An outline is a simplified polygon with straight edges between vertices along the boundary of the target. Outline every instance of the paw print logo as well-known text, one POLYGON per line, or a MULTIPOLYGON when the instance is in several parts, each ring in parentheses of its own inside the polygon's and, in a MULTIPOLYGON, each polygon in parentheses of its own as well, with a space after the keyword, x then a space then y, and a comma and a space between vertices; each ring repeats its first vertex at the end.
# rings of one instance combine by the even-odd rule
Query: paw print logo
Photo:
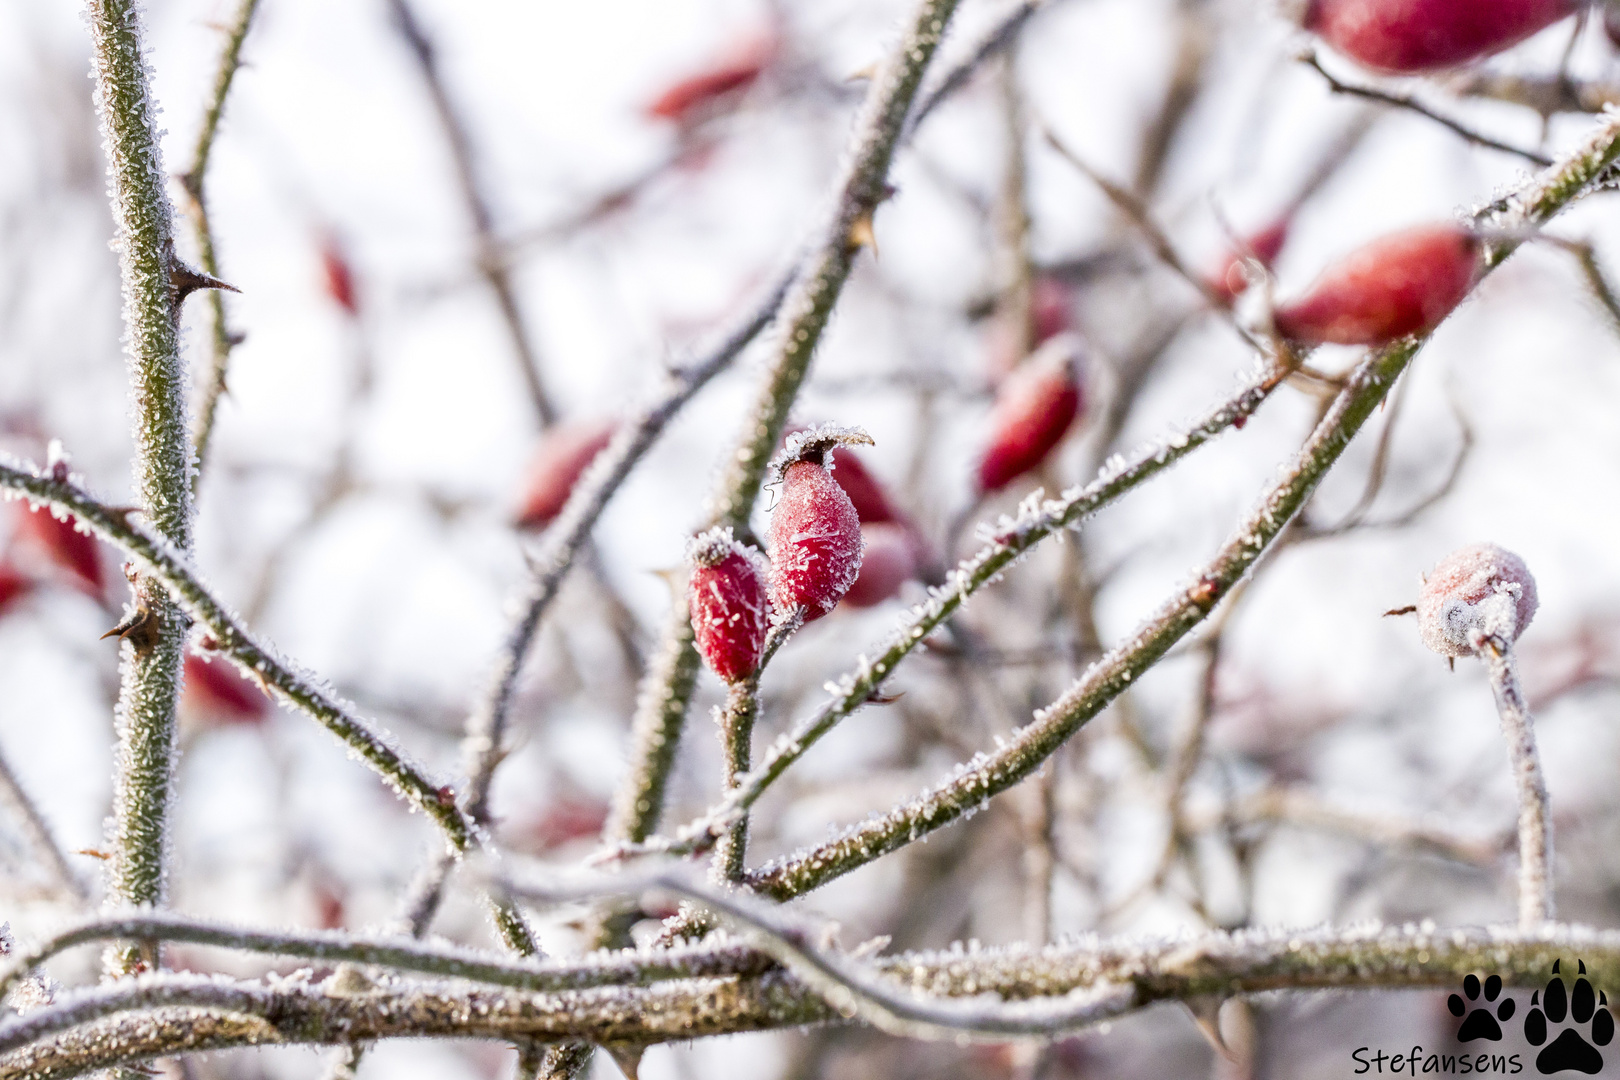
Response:
POLYGON ((1578 960, 1579 970, 1573 989, 1567 996, 1560 974, 1560 962, 1556 961, 1552 968, 1553 975, 1542 994, 1533 996, 1524 1024, 1524 1037, 1533 1046, 1540 1046, 1547 1041, 1549 1024, 1562 1024, 1567 1016, 1576 1025, 1590 1024, 1590 1041, 1575 1027, 1563 1028, 1551 1044, 1542 1049, 1536 1060, 1537 1071, 1545 1075, 1572 1070, 1595 1076, 1602 1068, 1603 1059, 1596 1047, 1607 1045, 1615 1035, 1615 1020, 1607 1008, 1606 995, 1596 994, 1587 978, 1584 963, 1578 960))
POLYGON ((1463 981, 1463 992, 1468 1000, 1454 993, 1448 998, 1447 1007, 1454 1016, 1461 1017, 1468 1013, 1456 1037, 1461 1043, 1478 1040, 1499 1041, 1503 1039, 1503 1031, 1498 1021, 1506 1022, 1514 1015, 1515 1003, 1511 997, 1503 999, 1493 1016, 1488 1004, 1497 1000, 1502 988, 1502 980, 1496 975, 1488 976, 1483 985, 1484 1004, 1468 1012, 1468 1003, 1477 1002, 1482 992, 1482 984, 1475 974, 1468 974, 1463 981))

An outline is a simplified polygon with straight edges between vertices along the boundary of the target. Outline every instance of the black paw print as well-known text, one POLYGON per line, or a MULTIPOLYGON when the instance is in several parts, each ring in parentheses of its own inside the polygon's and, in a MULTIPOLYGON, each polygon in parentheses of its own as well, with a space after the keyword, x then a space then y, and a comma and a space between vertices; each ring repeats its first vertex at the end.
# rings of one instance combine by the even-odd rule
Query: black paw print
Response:
POLYGON ((1542 1050, 1535 1061, 1538 1071, 1545 1075, 1571 1070, 1594 1075, 1602 1069, 1602 1056, 1594 1046, 1608 1045, 1615 1033, 1615 1022, 1607 1007, 1606 996, 1600 993, 1594 998, 1594 989, 1585 976, 1585 963, 1578 960, 1579 976, 1567 999, 1563 982, 1559 976, 1560 962, 1554 961, 1553 975, 1546 987, 1538 1006, 1537 995, 1532 995, 1532 1006, 1524 1021, 1524 1037, 1533 1046, 1539 1046, 1547 1040, 1548 1023, 1561 1024, 1567 1014, 1576 1025, 1591 1022, 1590 1043, 1574 1028, 1565 1028, 1552 1043, 1542 1050))
MULTIPOLYGON (((1475 1008, 1467 1017, 1456 1036, 1460 1042, 1467 1042, 1477 1040, 1500 1041, 1504 1036, 1498 1021, 1506 1022, 1514 1015, 1515 1001, 1506 997, 1498 1007, 1495 1016, 1484 1006, 1475 1008)), ((1463 990, 1469 1002, 1477 1001, 1481 993, 1481 982, 1474 974, 1467 974, 1463 981, 1463 990)), ((1483 990, 1486 1003, 1495 1001, 1503 987, 1499 976, 1491 975, 1484 981, 1483 990)), ((1448 999, 1448 1008, 1454 1016, 1463 1017, 1467 1007, 1462 997, 1454 993, 1448 999)))

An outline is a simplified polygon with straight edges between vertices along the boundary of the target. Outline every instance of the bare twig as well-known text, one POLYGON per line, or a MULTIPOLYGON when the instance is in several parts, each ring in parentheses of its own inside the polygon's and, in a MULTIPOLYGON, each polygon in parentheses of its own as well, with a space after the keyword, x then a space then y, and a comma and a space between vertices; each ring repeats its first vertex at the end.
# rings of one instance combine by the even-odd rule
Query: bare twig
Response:
MULTIPOLYGON (((1490 632, 1478 652, 1488 671, 1510 757, 1519 800, 1518 822, 1519 842, 1519 919, 1522 929, 1533 929, 1554 918, 1552 831, 1550 802, 1536 747, 1532 719, 1520 688, 1515 668, 1510 629, 1506 634, 1490 632)), ((1504 601, 1512 609, 1516 598, 1504 594, 1491 599, 1504 601)), ((1511 627, 1517 614, 1509 614, 1507 625, 1511 627)))
POLYGON ((1334 93, 1358 97, 1414 112, 1446 128, 1466 141, 1479 146, 1515 155, 1542 167, 1550 166, 1553 162, 1541 153, 1508 144, 1476 131, 1453 119, 1436 112, 1409 95, 1390 92, 1371 87, 1348 84, 1329 73, 1321 64, 1314 52, 1307 52, 1299 59, 1322 76, 1334 93))
MULTIPOLYGON (((48 870, 58 890, 75 901, 83 904, 89 897, 88 890, 69 865, 63 850, 56 840, 42 814, 12 771, 3 754, 0 754, 0 801, 11 808, 41 864, 48 870)), ((0 988, 0 999, 4 999, 5 991, 0 988)))
MULTIPOLYGON (((204 115, 190 167, 181 179, 190 196, 194 229, 202 271, 215 279, 221 276, 207 205, 206 179, 213 146, 230 90, 241 63, 241 51, 260 0, 241 0, 233 21, 228 25, 212 92, 204 115)), ((222 290, 209 290, 211 317, 211 367, 200 405, 194 444, 196 470, 192 478, 193 497, 209 454, 219 401, 225 392, 230 354, 239 339, 228 326, 222 290)))

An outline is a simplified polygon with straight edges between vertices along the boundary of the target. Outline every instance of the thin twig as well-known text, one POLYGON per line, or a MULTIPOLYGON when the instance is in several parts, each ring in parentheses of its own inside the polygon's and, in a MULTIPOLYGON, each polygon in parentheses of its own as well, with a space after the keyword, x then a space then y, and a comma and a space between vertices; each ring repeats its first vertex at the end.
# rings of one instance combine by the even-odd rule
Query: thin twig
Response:
MULTIPOLYGON (((0 754, 0 802, 9 805, 21 825, 31 847, 42 864, 49 872, 58 890, 81 904, 89 898, 88 890, 71 868, 63 850, 56 840, 48 824, 11 769, 3 754, 0 754)), ((0 999, 4 999, 5 991, 0 989, 0 999)))
POLYGON ((1479 146, 1515 155, 1541 167, 1551 166, 1552 160, 1541 153, 1508 144, 1476 131, 1453 119, 1436 112, 1410 96, 1369 87, 1348 84, 1329 73, 1321 64, 1314 52, 1308 52, 1299 58, 1305 65, 1314 69, 1326 81, 1333 92, 1358 97, 1411 111, 1441 125, 1466 141, 1479 146))
POLYGON ((449 96, 439 69, 436 48, 405 0, 389 0, 391 13, 417 64, 450 151, 462 197, 474 228, 479 272, 495 297, 514 350, 520 373, 535 411, 544 427, 553 424, 557 414, 543 382, 540 359, 516 296, 467 129, 449 96))
MULTIPOLYGON (((210 99, 206 108, 189 170, 181 178, 191 200, 193 225, 202 271, 213 278, 221 277, 206 197, 206 179, 214 144, 228 95, 240 66, 242 48, 260 0, 242 0, 234 18, 228 27, 210 99)), ((230 355, 239 338, 229 329, 222 290, 209 290, 211 317, 211 368, 199 408, 194 444, 195 468, 191 483, 194 496, 209 454, 220 399, 225 391, 230 355)))
MULTIPOLYGON (((1519 922, 1522 929, 1531 930, 1554 918, 1552 830, 1550 802, 1537 751, 1532 720, 1517 679, 1510 635, 1492 634, 1486 637, 1478 652, 1488 671, 1512 767, 1518 797, 1519 869, 1519 922)), ((1516 604, 1515 598, 1503 594, 1502 598, 1510 607, 1516 604)), ((1517 614, 1508 616, 1510 627, 1517 614)))
MULTIPOLYGON (((453 790, 434 782, 383 735, 353 713, 327 689, 277 656, 272 647, 256 640, 202 582, 182 553, 152 530, 131 522, 128 511, 111 508, 96 500, 67 478, 57 479, 29 468, 0 461, 0 489, 25 495, 30 501, 76 517, 79 526, 125 551, 145 580, 164 589, 179 609, 206 629, 216 649, 234 661, 250 678, 323 725, 346 744, 414 806, 434 820, 454 847, 464 849, 471 840, 472 827, 456 805, 453 790)), ((177 643, 174 656, 178 666, 180 650, 177 643)))

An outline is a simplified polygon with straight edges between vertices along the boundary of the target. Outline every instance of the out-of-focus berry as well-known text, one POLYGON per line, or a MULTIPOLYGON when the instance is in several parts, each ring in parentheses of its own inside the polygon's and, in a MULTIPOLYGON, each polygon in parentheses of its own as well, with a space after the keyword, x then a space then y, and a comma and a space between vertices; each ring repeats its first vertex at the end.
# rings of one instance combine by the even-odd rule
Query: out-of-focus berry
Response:
MULTIPOLYGON (((1032 279, 1027 341, 1029 348, 1034 349, 1056 336, 1072 329, 1073 290, 1062 279, 1041 273, 1032 279)), ((1026 334, 999 313, 991 320, 987 340, 989 380, 997 385, 1025 359, 1026 334)))
POLYGON ((204 723, 220 725, 257 724, 263 721, 271 710, 272 702, 262 689, 238 670, 233 663, 222 657, 206 656, 191 652, 186 655, 183 666, 184 678, 180 702, 182 709, 204 723))
POLYGON ((785 614, 802 607, 806 622, 829 613, 849 589, 860 571, 862 546, 860 519, 853 502, 828 469, 833 449, 841 444, 872 441, 863 433, 826 425, 791 436, 777 469, 781 490, 769 524, 767 544, 771 562, 771 602, 777 612, 785 614))
POLYGON ((1578 5, 1572 0, 1310 0, 1303 25, 1339 51, 1373 70, 1396 74, 1418 74, 1459 66, 1504 50, 1573 13, 1578 5))
POLYGON ((106 596, 106 579, 97 539, 77 529, 71 516, 66 520, 58 519, 49 509, 19 504, 14 539, 22 551, 60 571, 74 586, 99 600, 106 596))
POLYGON ((1038 467, 1062 440, 1081 413, 1083 405, 1079 339, 1064 334, 1045 344, 1003 382, 989 420, 990 438, 978 462, 976 478, 979 493, 996 492, 1026 472, 1038 467))
POLYGON ((1229 303, 1248 289, 1249 281, 1246 271, 1246 261, 1251 255, 1264 267, 1270 270, 1287 240, 1290 220, 1285 218, 1244 239, 1246 250, 1234 249, 1227 252, 1206 280, 1210 289, 1229 303))
POLYGON ((33 580, 17 568, 6 558, 0 561, 0 616, 6 614, 13 605, 18 602, 34 588, 33 580))
POLYGON ((647 116, 686 125, 703 118, 739 95, 757 81, 775 54, 775 41, 766 35, 746 42, 704 70, 683 78, 668 86, 647 104, 644 110, 647 116))
POLYGON ((861 530, 864 546, 859 573, 843 599, 843 603, 853 608, 872 607, 895 596, 905 582, 917 576, 919 564, 917 541, 910 531, 902 525, 890 523, 862 524, 861 530))
POLYGON ((1539 605, 1535 581, 1521 557, 1487 542, 1455 551, 1434 567, 1421 583, 1416 607, 1423 644, 1436 652, 1451 658, 1475 653, 1482 635, 1505 633, 1510 641, 1516 640, 1530 623, 1539 605))
POLYGON ((618 421, 610 417, 564 421, 550 428, 541 438, 528 468, 515 524, 521 528, 544 528, 561 512, 576 483, 594 459, 611 441, 618 427, 618 421))
POLYGON ((327 296, 351 317, 358 316, 359 305, 354 273, 345 248, 335 236, 328 234, 321 237, 319 252, 322 274, 322 283, 327 296))
POLYGON ((1415 227, 1380 238, 1355 251, 1325 271, 1300 298, 1279 307, 1275 314, 1276 329, 1286 337, 1309 344, 1331 343, 1382 346, 1406 335, 1431 331, 1462 301, 1475 281, 1478 270, 1479 244, 1477 238, 1461 227, 1449 224, 1415 227))
POLYGON ((767 589, 768 571, 759 552, 736 541, 729 528, 716 528, 698 536, 690 543, 687 556, 692 568, 688 588, 688 603, 698 651, 712 671, 728 684, 752 674, 758 667, 770 622, 767 589))

